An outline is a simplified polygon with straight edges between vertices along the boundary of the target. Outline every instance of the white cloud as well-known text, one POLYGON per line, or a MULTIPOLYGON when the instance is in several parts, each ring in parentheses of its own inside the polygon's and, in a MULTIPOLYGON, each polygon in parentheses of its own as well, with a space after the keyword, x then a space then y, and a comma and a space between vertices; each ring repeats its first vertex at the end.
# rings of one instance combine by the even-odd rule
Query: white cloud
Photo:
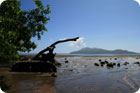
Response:
POLYGON ((0 0, 0 6, 2 2, 6 0, 0 0))
POLYGON ((68 46, 75 47, 79 48, 86 47, 86 43, 84 43, 84 38, 82 37, 80 38, 76 41, 73 41, 68 44, 68 46))
POLYGON ((136 2, 140 5, 140 0, 133 0, 136 2))

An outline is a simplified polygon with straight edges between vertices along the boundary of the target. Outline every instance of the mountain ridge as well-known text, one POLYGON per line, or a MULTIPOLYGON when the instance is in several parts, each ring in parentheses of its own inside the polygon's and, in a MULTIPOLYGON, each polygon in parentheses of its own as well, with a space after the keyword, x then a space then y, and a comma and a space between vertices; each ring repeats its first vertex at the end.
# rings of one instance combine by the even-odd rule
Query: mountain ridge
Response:
POLYGON ((79 50, 71 52, 69 53, 72 54, 140 54, 140 53, 135 52, 121 49, 110 50, 99 48, 92 48, 86 47, 84 48, 83 48, 79 50))

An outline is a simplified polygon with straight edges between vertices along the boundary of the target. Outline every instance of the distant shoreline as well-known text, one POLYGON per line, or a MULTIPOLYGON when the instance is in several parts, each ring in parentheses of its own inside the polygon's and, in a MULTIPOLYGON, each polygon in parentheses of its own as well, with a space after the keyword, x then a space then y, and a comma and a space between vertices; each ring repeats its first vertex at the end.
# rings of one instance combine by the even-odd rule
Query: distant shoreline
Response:
POLYGON ((95 55, 93 56, 92 54, 91 56, 85 55, 56 55, 56 57, 136 57, 140 58, 140 55, 105 55, 107 56, 101 55, 97 55, 99 56, 95 55))
MULTIPOLYGON (((56 53, 56 57, 73 57, 77 56, 86 57, 140 57, 140 54, 76 54, 62 53, 56 53)), ((38 53, 26 53, 24 54, 20 54, 20 56, 28 56, 32 57, 36 55, 38 53)))

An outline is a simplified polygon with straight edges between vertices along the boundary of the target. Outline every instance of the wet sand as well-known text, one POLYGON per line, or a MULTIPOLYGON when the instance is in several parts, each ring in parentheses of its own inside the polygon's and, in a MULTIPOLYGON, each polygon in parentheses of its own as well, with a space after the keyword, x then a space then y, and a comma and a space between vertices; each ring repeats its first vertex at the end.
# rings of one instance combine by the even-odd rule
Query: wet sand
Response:
POLYGON ((8 87, 4 89, 7 93, 133 93, 139 89, 140 85, 140 66, 137 64, 133 64, 136 62, 140 62, 140 56, 117 56, 101 57, 96 57, 90 56, 92 57, 78 56, 56 56, 56 61, 61 63, 63 65, 60 67, 58 67, 58 73, 57 77, 51 77, 46 73, 25 73, 9 72, 9 68, 0 68, 0 76, 4 77, 2 80, 0 77, 0 86, 8 86, 8 87), (100 58, 102 61, 106 60, 109 62, 120 63, 120 67, 116 66, 112 68, 107 68, 106 64, 103 67, 99 66, 95 66, 94 63, 100 63, 99 60, 100 58), (126 61, 130 63, 128 65, 124 65, 126 61), (68 62, 65 62, 65 58, 66 58, 68 62))

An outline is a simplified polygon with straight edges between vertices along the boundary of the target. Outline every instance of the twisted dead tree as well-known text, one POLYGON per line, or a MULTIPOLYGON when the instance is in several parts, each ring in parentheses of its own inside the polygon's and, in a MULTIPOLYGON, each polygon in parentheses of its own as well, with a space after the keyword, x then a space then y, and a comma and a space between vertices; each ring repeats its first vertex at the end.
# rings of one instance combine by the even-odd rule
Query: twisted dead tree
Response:
MULTIPOLYGON (((56 42, 52 44, 48 47, 39 52, 33 59, 34 60, 38 60, 41 55, 43 57, 40 59, 45 59, 43 58, 45 54, 43 54, 47 51, 48 51, 50 52, 46 55, 48 55, 47 58, 48 56, 50 60, 49 61, 51 60, 52 62, 55 56, 55 54, 53 54, 54 48, 57 48, 55 46, 60 43, 62 43, 70 41, 75 41, 80 38, 78 37, 69 39, 62 40, 56 41, 56 42)), ((46 59, 46 56, 45 57, 46 59)))
POLYGON ((53 52, 56 45, 60 43, 71 41, 77 41, 75 40, 79 39, 79 37, 75 37, 77 38, 74 38, 62 40, 57 41, 48 47, 38 53, 33 59, 33 60, 37 60, 40 62, 22 62, 16 63, 11 67, 11 71, 16 72, 47 72, 52 73, 52 76, 56 76, 55 74, 57 71, 57 67, 55 66, 61 66, 61 64, 55 61, 55 54, 53 52), (43 53, 45 52, 48 51, 48 52, 47 54, 43 53))

